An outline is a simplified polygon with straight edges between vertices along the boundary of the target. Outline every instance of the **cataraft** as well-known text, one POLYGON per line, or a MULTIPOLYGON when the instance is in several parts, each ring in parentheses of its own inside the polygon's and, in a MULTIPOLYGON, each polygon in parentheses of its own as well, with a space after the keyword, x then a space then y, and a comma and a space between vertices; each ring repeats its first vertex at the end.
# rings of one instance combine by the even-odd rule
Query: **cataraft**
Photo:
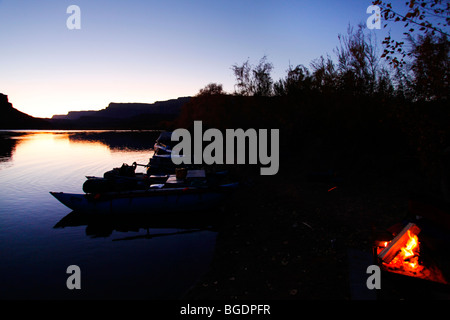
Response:
POLYGON ((158 214, 165 213, 202 211, 210 209, 218 205, 227 198, 231 192, 238 187, 238 183, 228 182, 228 176, 226 172, 215 172, 195 167, 190 168, 174 166, 170 158, 171 152, 170 139, 170 133, 164 132, 159 137, 154 148, 154 154, 147 165, 135 164, 130 165, 124 164, 120 167, 104 173, 103 177, 88 176, 83 186, 84 194, 57 192, 49 193, 66 206, 75 211, 96 214, 116 214, 127 213, 158 214), (146 173, 135 173, 137 165, 147 167, 146 173))

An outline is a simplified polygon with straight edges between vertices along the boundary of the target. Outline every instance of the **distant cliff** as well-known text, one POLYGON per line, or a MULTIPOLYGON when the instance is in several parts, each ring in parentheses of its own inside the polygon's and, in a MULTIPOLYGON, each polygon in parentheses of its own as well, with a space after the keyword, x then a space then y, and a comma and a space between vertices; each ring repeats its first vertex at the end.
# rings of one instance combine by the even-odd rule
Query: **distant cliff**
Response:
POLYGON ((50 123, 44 119, 36 118, 26 114, 14 108, 12 104, 8 100, 8 96, 0 93, 0 129, 47 129, 51 127, 50 123))
POLYGON ((172 121, 178 117, 184 104, 190 101, 190 97, 180 97, 180 98, 152 103, 110 103, 107 108, 96 111, 72 111, 65 115, 55 115, 49 120, 55 129, 165 129, 165 123, 172 121))
POLYGON ((191 97, 181 97, 181 98, 164 101, 158 101, 152 104, 146 103, 117 103, 111 102, 106 109, 95 111, 71 111, 66 115, 55 115, 51 118, 54 120, 78 120, 83 117, 111 118, 116 119, 121 119, 130 118, 141 115, 179 115, 181 108, 181 106, 189 101, 191 97))
POLYGON ((96 111, 72 111, 65 115, 55 115, 50 119, 35 118, 15 109, 9 101, 7 95, 0 94, 0 129, 124 129, 165 129, 165 124, 177 118, 181 111, 181 107, 190 100, 190 97, 182 97, 165 101, 160 101, 153 103, 110 103, 107 108, 96 111))

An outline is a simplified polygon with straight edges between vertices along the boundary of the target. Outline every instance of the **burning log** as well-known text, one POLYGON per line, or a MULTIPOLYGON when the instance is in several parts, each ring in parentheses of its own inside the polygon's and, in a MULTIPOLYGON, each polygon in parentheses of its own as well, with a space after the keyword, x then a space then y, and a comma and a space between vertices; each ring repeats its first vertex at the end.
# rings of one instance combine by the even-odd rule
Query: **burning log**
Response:
POLYGON ((378 258, 384 262, 388 264, 390 263, 402 248, 404 248, 410 240, 413 235, 417 236, 421 231, 419 227, 413 223, 408 223, 410 224, 406 225, 400 233, 378 254, 378 258))
POLYGON ((419 259, 421 247, 418 236, 421 230, 418 226, 413 223, 408 223, 392 241, 377 241, 375 245, 377 258, 383 270, 409 276, 447 284, 445 277, 432 259, 430 255, 426 255, 424 259, 419 259))

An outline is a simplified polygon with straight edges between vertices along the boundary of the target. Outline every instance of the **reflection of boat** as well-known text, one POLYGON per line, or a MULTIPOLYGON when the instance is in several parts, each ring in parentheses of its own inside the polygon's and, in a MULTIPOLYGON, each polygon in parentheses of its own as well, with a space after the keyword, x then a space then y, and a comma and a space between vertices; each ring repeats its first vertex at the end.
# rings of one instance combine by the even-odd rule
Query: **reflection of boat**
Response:
POLYGON ((147 239, 205 231, 216 231, 217 224, 219 223, 218 216, 204 213, 198 213, 190 215, 177 215, 176 219, 171 215, 162 214, 158 215, 101 215, 103 216, 86 214, 81 212, 73 211, 57 222, 54 228, 62 228, 86 226, 86 235, 92 237, 110 237, 114 231, 122 233, 132 232, 136 234, 126 237, 113 239, 113 241, 124 240, 143 239, 147 239), (146 229, 145 235, 138 232, 146 229))
POLYGON ((203 169, 189 170, 185 168, 177 168, 165 164, 161 166, 162 162, 158 162, 158 175, 151 170, 153 166, 152 159, 165 158, 165 163, 169 162, 173 164, 170 157, 171 147, 167 142, 172 134, 163 132, 155 145, 155 154, 148 165, 142 165, 149 167, 146 174, 135 173, 136 163, 131 166, 125 164, 120 168, 116 168, 105 173, 103 177, 88 177, 83 186, 84 194, 78 194, 58 192, 50 192, 55 198, 72 210, 94 213, 122 213, 126 212, 143 213, 153 213, 187 211, 201 211, 209 209, 219 204, 232 190, 236 188, 237 184, 226 181, 226 175, 222 172, 207 172, 203 169))

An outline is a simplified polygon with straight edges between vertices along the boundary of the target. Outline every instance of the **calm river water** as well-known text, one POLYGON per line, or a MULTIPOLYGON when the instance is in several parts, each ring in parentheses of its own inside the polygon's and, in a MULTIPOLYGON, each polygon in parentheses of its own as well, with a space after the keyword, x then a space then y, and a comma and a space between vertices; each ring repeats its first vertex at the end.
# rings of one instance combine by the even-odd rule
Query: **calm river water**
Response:
MULTIPOLYGON (((48 192, 55 191, 81 193, 85 176, 102 176, 104 172, 120 166, 124 163, 147 163, 152 154, 152 147, 158 133, 154 132, 64 131, 17 131, 13 132, 1 131, 0 139, 0 299, 70 299, 74 298, 95 299, 172 299, 181 297, 199 278, 207 270, 213 255, 217 233, 203 217, 170 216, 158 215, 145 218, 91 218, 74 213, 51 196, 48 192), (71 275, 66 270, 71 264, 80 267, 80 289, 69 290, 65 283, 71 275)), ((137 171, 145 170, 142 166, 137 171)))

